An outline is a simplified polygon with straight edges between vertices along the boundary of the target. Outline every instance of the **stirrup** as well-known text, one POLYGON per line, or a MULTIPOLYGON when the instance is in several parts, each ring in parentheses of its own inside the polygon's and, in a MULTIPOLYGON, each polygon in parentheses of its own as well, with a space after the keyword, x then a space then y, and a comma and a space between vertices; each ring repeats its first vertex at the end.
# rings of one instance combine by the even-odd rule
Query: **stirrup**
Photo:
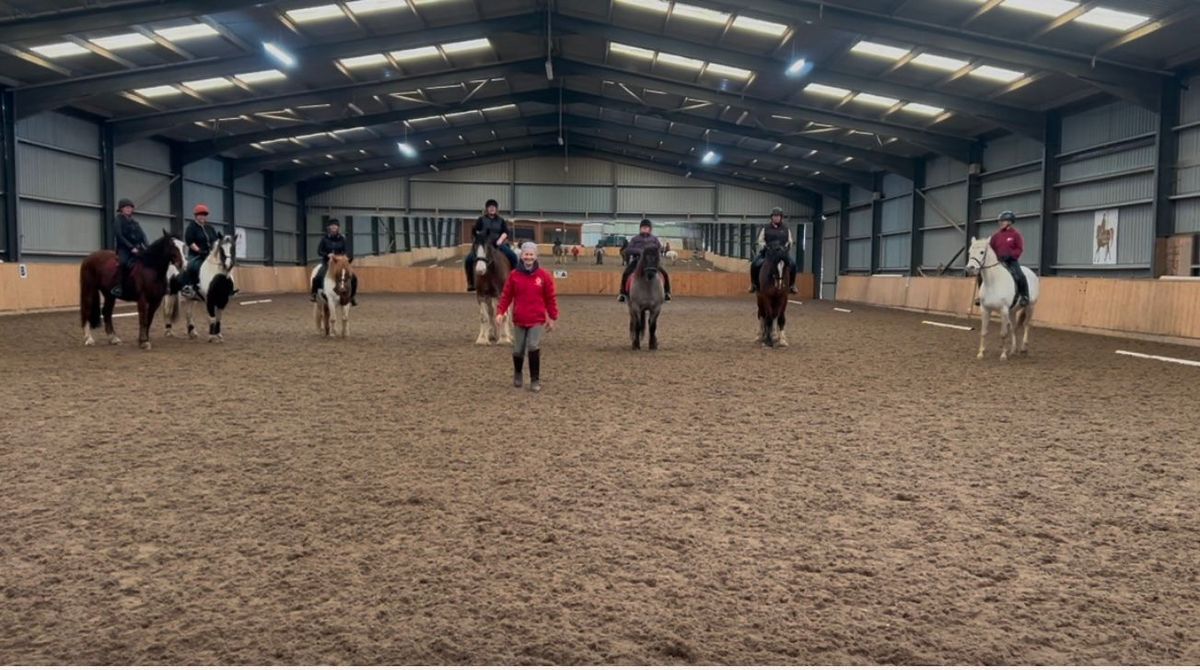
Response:
POLYGON ((672 298, 671 297, 670 293, 664 293, 664 301, 671 301, 672 298))
POLYGON ((621 303, 625 303, 628 297, 624 294, 619 294, 618 297, 618 302, 621 303))

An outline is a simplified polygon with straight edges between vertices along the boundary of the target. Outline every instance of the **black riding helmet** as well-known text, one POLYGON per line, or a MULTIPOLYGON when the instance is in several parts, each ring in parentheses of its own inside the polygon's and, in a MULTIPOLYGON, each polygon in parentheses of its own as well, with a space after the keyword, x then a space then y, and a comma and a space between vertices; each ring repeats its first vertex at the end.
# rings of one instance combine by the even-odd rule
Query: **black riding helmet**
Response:
POLYGON ((653 225, 651 221, 647 218, 640 220, 639 229, 644 228, 648 228, 652 229, 653 225))
POLYGON ((1010 210, 1006 210, 1001 212, 997 220, 999 222, 1007 221, 1010 222, 1015 222, 1016 218, 1015 213, 1010 210))
POLYGON ((340 220, 335 218, 331 218, 326 222, 325 227, 328 232, 331 226, 338 226, 340 229, 340 220))
POLYGON ((485 204, 485 210, 489 207, 490 207, 494 206, 498 208, 498 202, 494 199, 488 199, 485 204))
POLYGON ((117 208, 118 210, 122 209, 127 206, 131 207, 135 206, 132 200, 127 198, 122 198, 118 203, 117 208))

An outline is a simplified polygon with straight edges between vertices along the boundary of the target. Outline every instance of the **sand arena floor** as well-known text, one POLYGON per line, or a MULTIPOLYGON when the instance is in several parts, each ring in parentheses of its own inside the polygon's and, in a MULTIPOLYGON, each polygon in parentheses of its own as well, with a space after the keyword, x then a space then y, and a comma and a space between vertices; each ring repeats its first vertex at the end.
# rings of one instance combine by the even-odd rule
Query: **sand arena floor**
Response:
POLYGON ((1044 330, 1035 331, 1032 357, 1006 363, 974 360, 975 334, 924 327, 918 314, 860 308, 842 315, 825 304, 792 305, 791 349, 767 352, 752 344, 752 301, 679 298, 665 308, 660 352, 628 352, 626 312, 610 298, 564 298, 562 329, 546 337, 542 395, 511 389, 508 351, 474 346, 477 309, 466 296, 365 296, 346 342, 317 337, 303 296, 229 310, 223 345, 156 338, 153 352, 137 351, 133 319, 117 319, 125 346, 80 347, 76 314, 0 317, 0 474, 0 663, 118 663, 1200 663, 1200 374, 1197 369, 1114 356, 1117 348, 1200 359, 1195 350, 1044 330))

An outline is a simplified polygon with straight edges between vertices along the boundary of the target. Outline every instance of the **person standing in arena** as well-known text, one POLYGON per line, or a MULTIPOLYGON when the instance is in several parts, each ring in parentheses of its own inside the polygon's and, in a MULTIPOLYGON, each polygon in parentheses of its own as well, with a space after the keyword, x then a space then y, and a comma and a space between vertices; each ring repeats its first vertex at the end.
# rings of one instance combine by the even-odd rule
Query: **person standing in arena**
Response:
POLYGON ((497 309, 496 322, 502 326, 508 310, 512 308, 514 330, 513 347, 514 387, 519 388, 523 386, 523 368, 525 357, 529 358, 530 392, 541 392, 542 386, 540 379, 541 363, 540 343, 543 331, 553 331, 559 316, 555 285, 551 274, 540 267, 537 261, 538 248, 535 242, 526 242, 521 247, 520 261, 506 281, 497 309))

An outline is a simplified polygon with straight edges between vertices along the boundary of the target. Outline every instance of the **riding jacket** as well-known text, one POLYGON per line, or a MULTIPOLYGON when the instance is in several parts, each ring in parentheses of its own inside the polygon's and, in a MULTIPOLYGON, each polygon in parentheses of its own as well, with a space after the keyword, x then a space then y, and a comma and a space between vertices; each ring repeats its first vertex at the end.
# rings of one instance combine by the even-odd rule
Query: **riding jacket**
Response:
POLYGON ((990 240, 990 245, 993 250, 1001 261, 1018 260, 1023 252, 1023 237, 1015 228, 1010 226, 1008 229, 999 231, 993 235, 990 240))
POLYGON ((494 217, 485 215, 478 217, 473 228, 474 234, 485 233, 491 239, 498 240, 501 235, 508 235, 511 237, 507 221, 498 215, 494 217))
POLYGON ((780 244, 786 249, 790 249, 794 243, 792 229, 781 225, 768 224, 760 229, 756 244, 761 254, 768 245, 774 242, 780 244))
POLYGON ((631 256, 635 255, 639 255, 645 250, 649 248, 656 248, 661 250, 662 246, 660 240, 652 234, 644 234, 640 233, 631 239, 625 249, 627 255, 631 256))
POLYGON ((148 244, 148 240, 139 223, 131 217, 127 217, 122 214, 117 214, 113 221, 112 226, 114 233, 117 251, 128 253, 136 248, 145 248, 148 244))
POLYGON ((347 255, 347 242, 345 236, 340 233, 336 235, 326 234, 319 243, 318 250, 318 254, 321 258, 323 263, 327 263, 330 255, 347 255))
POLYGON ((187 245, 189 257, 207 257, 212 248, 212 244, 220 239, 220 235, 212 224, 207 223, 203 224, 193 220, 188 225, 185 235, 185 244, 187 245), (194 244, 201 250, 196 252, 190 247, 194 244))
POLYGON ((506 314, 511 304, 514 325, 524 328, 530 328, 543 325, 548 320, 557 320, 559 315, 554 281, 550 273, 543 269, 535 262, 532 268, 528 269, 521 263, 510 273, 504 287, 497 309, 498 316, 506 314))

